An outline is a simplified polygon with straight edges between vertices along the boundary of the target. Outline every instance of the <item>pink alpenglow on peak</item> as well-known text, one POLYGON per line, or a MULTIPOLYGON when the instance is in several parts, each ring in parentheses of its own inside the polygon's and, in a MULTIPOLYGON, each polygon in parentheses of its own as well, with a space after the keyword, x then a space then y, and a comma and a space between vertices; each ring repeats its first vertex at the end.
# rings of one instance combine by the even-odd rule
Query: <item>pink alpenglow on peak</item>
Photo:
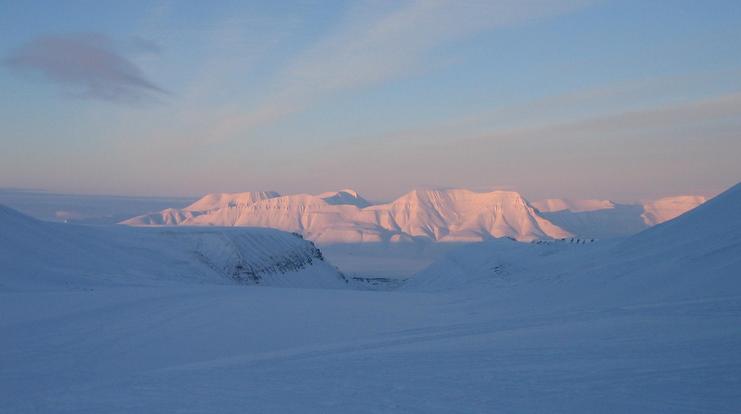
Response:
POLYGON ((569 237, 571 234, 544 218, 517 192, 509 191, 476 192, 463 189, 444 190, 414 190, 387 204, 372 205, 353 190, 323 193, 317 196, 305 194, 265 197, 247 202, 233 202, 237 197, 226 194, 208 195, 182 211, 169 209, 159 213, 136 217, 122 223, 135 226, 158 225, 195 225, 269 227, 300 233, 310 239, 324 244, 370 242, 395 242, 421 240, 448 242, 470 242, 502 237, 509 237, 524 241, 569 237))
POLYGON ((214 193, 206 195, 184 209, 190 211, 204 211, 227 206, 248 205, 258 201, 272 198, 279 197, 279 193, 272 191, 261 191, 257 192, 227 193, 214 193))
POLYGON ((589 199, 584 200, 566 199, 544 199, 532 203, 533 207, 537 208, 540 212, 555 212, 567 210, 573 212, 585 212, 602 210, 615 208, 615 204, 611 200, 589 199))
POLYGON ((336 192, 326 192, 319 195, 318 197, 323 199, 327 203, 335 205, 340 204, 347 204, 354 205, 360 208, 364 208, 372 204, 358 194, 359 193, 351 189, 344 189, 336 192))
POLYGON ((706 201, 706 197, 700 196, 684 195, 686 196, 674 196, 661 198, 656 200, 643 203, 644 212, 641 216, 647 225, 652 226, 672 219, 680 215, 697 207, 706 201))

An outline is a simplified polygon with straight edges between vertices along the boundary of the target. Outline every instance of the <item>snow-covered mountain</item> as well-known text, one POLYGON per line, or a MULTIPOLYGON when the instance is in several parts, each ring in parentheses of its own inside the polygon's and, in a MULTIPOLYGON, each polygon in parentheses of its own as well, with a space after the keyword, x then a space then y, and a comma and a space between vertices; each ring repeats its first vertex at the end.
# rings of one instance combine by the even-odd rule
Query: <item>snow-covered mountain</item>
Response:
POLYGON ((532 203, 532 206, 536 208, 540 211, 549 213, 567 210, 573 212, 585 212, 608 209, 612 209, 616 206, 612 201, 596 199, 586 199, 582 200, 578 199, 552 199, 539 200, 532 203))
POLYGON ((701 196, 674 196, 632 204, 624 204, 606 200, 593 199, 585 200, 559 199, 547 199, 531 203, 545 218, 562 228, 578 236, 604 239, 609 238, 632 235, 652 226, 671 219, 702 204, 706 199, 701 196))
POLYGON ((363 208, 372 204, 366 200, 355 191, 351 189, 344 189, 336 192, 326 192, 319 195, 318 197, 322 199, 329 204, 336 205, 346 204, 349 205, 353 205, 359 208, 363 208))
POLYGON ((184 208, 185 211, 206 211, 227 206, 232 207, 243 205, 248 205, 258 201, 272 198, 279 197, 279 193, 272 191, 262 191, 258 192, 228 193, 215 193, 209 194, 201 198, 192 204, 184 208))
POLYGON ((442 241, 475 241, 501 237, 510 237, 520 240, 567 237, 569 233, 551 223, 539 215, 519 193, 511 191, 476 192, 462 189, 450 190, 415 190, 388 204, 369 207, 370 211, 377 212, 376 216, 381 218, 379 224, 390 229, 396 229, 413 237, 420 236, 442 241))
POLYGON ((670 220, 686 212, 695 208, 706 201, 705 196, 698 196, 687 195, 683 196, 673 196, 661 198, 656 200, 648 201, 643 203, 643 212, 641 216, 647 226, 652 226, 670 220))
MULTIPOLYGON (((159 228, 100 228, 42 223, 4 208, 0 213, 0 412, 289 412, 463 412, 570 413, 621 412, 656 413, 737 412, 740 405, 741 280, 741 185, 681 216, 623 240, 588 242, 574 238, 523 243, 505 238, 467 245, 417 275, 399 292, 370 292, 348 289, 255 289, 212 285, 214 281, 232 282, 230 275, 242 261, 276 266, 275 247, 292 245, 276 257, 309 257, 313 263, 293 273, 295 281, 313 281, 311 268, 336 283, 336 276, 320 263, 309 244, 292 235, 269 229, 159 228), (44 289, 15 292, 35 281, 44 289), (68 285, 91 288, 79 290, 57 288, 68 285), (192 260, 197 251, 208 260, 192 260)), ((422 244, 377 246, 413 249, 422 244)), ((424 244, 452 250, 453 244, 424 244)))
POLYGON ((119 226, 92 227, 39 221, 0 205, 0 289, 20 289, 59 286, 82 287, 100 285, 156 284, 176 282, 257 284, 275 286, 317 287, 345 287, 345 278, 332 266, 324 261, 321 253, 312 243, 292 234, 272 229, 152 228, 134 228, 119 226))
POLYGON ((440 241, 478 241, 500 237, 509 237, 521 240, 529 240, 567 237, 571 234, 543 218, 519 193, 508 191, 477 192, 461 189, 446 190, 414 190, 387 204, 371 205, 354 191, 350 190, 313 195, 304 194, 277 196, 273 193, 262 193, 263 197, 248 196, 208 195, 182 210, 168 209, 158 213, 132 218, 122 223, 134 226, 158 225, 221 226, 241 226, 270 227, 302 234, 309 239, 325 244, 359 242, 411 241, 417 239, 440 241))
POLYGON ((580 300, 606 300, 625 303, 634 300, 690 299, 696 296, 741 295, 741 187, 740 183, 715 198, 680 216, 622 240, 592 243, 557 241, 542 243, 520 243, 509 240, 497 240, 463 247, 419 273, 409 284, 409 289, 453 289, 467 287, 501 286, 546 289, 551 297, 558 295, 571 296, 580 300))

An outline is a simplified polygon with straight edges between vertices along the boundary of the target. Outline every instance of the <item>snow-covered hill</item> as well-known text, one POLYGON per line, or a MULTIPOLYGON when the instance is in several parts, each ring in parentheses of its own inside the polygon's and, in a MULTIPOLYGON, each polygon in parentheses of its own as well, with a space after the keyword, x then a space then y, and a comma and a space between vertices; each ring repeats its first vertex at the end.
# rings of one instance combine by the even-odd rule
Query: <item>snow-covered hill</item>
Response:
POLYGON ((604 239, 632 235, 652 226, 671 219, 702 204, 706 199, 702 196, 674 196, 633 204, 626 204, 616 203, 609 200, 594 200, 547 199, 531 203, 545 218, 562 228, 578 236, 604 239))
POLYGON ((136 217, 122 223, 134 226, 158 225, 223 226, 243 226, 270 227, 302 234, 309 239, 322 243, 394 242, 420 239, 438 241, 478 241, 500 237, 508 237, 525 240, 569 237, 570 234, 539 215, 519 193, 508 191, 477 192, 461 189, 447 190, 415 190, 387 204, 371 205, 354 191, 344 190, 315 196, 306 194, 279 196, 251 197, 219 195, 208 195, 183 210, 168 209, 159 213, 136 217))
MULTIPOLYGON (((14 268, 29 279, 52 275, 58 285, 89 283, 92 277, 130 280, 127 286, 99 285, 83 290, 53 289, 47 280, 45 291, 0 291, 0 413, 157 413, 161 412, 402 413, 498 412, 515 413, 737 413, 741 404, 741 331, 738 326, 741 314, 741 187, 736 187, 693 211, 622 241, 549 240, 526 243, 500 238, 465 247, 421 273, 401 291, 371 292, 347 289, 258 289, 182 282, 229 280, 222 272, 202 269, 220 268, 233 257, 221 244, 234 241, 238 252, 273 243, 266 235, 311 251, 299 238, 269 229, 153 228, 104 230, 85 227, 48 226, 8 210, 0 210, 0 278, 6 289, 14 268), (214 266, 195 265, 187 252, 196 249, 214 266), (150 280, 155 269, 158 285, 150 280)), ((292 273, 308 281, 306 270, 292 273)))
POLYGON ((655 200, 644 202, 643 205, 644 212, 641 216, 647 226, 652 226, 670 220, 684 213, 697 207, 706 201, 705 196, 698 196, 687 195, 683 196, 674 196, 666 197, 655 200))
POLYGON ((248 205, 258 201, 279 197, 279 193, 271 191, 263 191, 259 192, 227 193, 215 193, 209 194, 201 198, 192 204, 183 209, 187 211, 206 211, 223 207, 232 207, 248 205))
POLYGON ((363 208, 372 204, 366 200, 355 191, 351 189, 344 189, 336 192, 326 192, 319 195, 318 197, 322 199, 329 204, 336 205, 344 204, 353 205, 359 208, 363 208))
POLYGON ((606 239, 633 235, 649 227, 641 216, 644 212, 642 205, 622 204, 609 202, 611 207, 602 209, 572 211, 567 209, 550 212, 542 212, 541 215, 560 227, 566 229, 573 234, 583 237, 606 239))
POLYGON ((419 273, 409 284, 408 289, 454 289, 470 286, 480 289, 484 286, 526 287, 547 291, 550 297, 572 297, 579 302, 589 298, 619 302, 662 300, 669 298, 686 300, 709 295, 741 295, 741 187, 740 183, 724 193, 683 215, 623 240, 583 244, 558 241, 547 243, 520 243, 509 240, 496 240, 461 248, 419 273))
POLYGON ((243 229, 189 228, 134 228, 122 226, 91 227, 39 221, 0 205, 0 289, 14 289, 172 283, 179 282, 204 283, 240 283, 279 286, 320 287, 345 287, 345 279, 334 267, 324 261, 320 251, 310 242, 295 235, 271 229, 253 228, 243 229))
POLYGON ((546 199, 533 202, 532 205, 540 211, 548 213, 567 210, 573 212, 585 212, 608 209, 614 208, 615 204, 611 200, 589 199, 580 200, 578 199, 546 199))

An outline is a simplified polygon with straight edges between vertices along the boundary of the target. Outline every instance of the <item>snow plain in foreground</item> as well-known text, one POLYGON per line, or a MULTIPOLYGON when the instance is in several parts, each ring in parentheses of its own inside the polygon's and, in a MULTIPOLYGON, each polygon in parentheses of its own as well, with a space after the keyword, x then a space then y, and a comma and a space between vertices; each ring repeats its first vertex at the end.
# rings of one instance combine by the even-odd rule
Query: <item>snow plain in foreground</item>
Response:
MULTIPOLYGON (((402 289, 393 292, 289 288, 183 283, 140 286, 89 286, 84 290, 53 286, 46 290, 0 291, 0 412, 338 412, 584 413, 605 412, 658 413, 733 413, 741 411, 741 215, 741 186, 737 186, 691 212, 632 237, 608 243, 551 242, 526 244, 503 240, 464 247, 422 271, 402 289)), ((11 277, 4 266, 0 276, 11 277)))

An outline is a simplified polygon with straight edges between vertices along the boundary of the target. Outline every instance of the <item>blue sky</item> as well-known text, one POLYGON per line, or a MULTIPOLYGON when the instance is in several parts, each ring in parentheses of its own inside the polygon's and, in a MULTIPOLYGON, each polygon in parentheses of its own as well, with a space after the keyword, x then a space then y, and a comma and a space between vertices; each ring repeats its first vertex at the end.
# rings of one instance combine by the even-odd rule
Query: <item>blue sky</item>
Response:
POLYGON ((199 2, 171 1, 149 2, 0 2, 0 147, 0 186, 44 189, 62 192, 134 195, 191 195, 219 191, 276 190, 282 192, 315 192, 350 187, 374 199, 390 199, 414 187, 516 188, 531 199, 547 197, 599 197, 626 201, 672 194, 718 192, 741 178, 741 3, 734 1, 431 1, 393 1, 199 2))

